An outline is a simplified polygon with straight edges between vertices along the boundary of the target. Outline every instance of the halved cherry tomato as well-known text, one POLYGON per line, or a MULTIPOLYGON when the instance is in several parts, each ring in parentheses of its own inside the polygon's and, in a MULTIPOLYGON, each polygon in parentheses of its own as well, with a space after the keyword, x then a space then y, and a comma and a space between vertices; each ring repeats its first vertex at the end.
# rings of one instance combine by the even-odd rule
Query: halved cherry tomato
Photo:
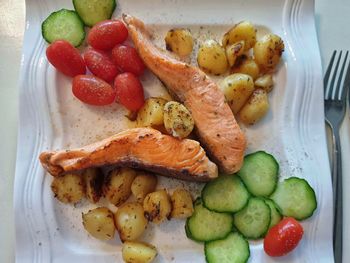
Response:
POLYGON ((101 106, 110 104, 114 102, 116 97, 116 92, 114 88, 109 84, 103 80, 97 77, 90 75, 79 75, 74 77, 72 85, 72 91, 75 96, 80 100, 85 103, 92 105, 101 106))
POLYGON ((138 76, 142 75, 143 71, 144 73, 145 66, 142 60, 138 54, 135 48, 134 48, 130 46, 122 45, 118 45, 113 48, 112 52, 112 56, 113 60, 119 69, 124 72, 130 72, 138 76))
POLYGON ((132 111, 137 111, 143 106, 144 102, 144 95, 143 88, 141 83, 135 75, 131 73, 123 73, 116 76, 114 83, 114 85, 117 95, 115 100, 123 105, 128 109, 132 111))
POLYGON ((302 238, 304 232, 302 227, 300 223, 293 218, 287 217, 282 220, 276 225, 270 229, 265 237, 264 242, 264 250, 268 255, 273 257, 282 256, 288 253, 294 249, 298 244, 302 238))
POLYGON ((46 50, 46 55, 49 62, 59 71, 68 76, 73 77, 77 75, 86 73, 86 67, 84 61, 79 52, 75 47, 68 42, 64 40, 57 40, 48 46, 46 50))
POLYGON ((88 37, 88 43, 93 47, 97 49, 104 50, 110 50, 116 45, 123 42, 127 39, 128 35, 128 31, 124 23, 119 20, 106 20, 98 23, 94 26, 92 28, 89 32, 88 37))
POLYGON ((89 49, 83 55, 86 65, 91 72, 96 76, 108 82, 112 82, 118 73, 118 69, 117 68, 109 56, 102 51, 98 51, 93 49, 89 49))

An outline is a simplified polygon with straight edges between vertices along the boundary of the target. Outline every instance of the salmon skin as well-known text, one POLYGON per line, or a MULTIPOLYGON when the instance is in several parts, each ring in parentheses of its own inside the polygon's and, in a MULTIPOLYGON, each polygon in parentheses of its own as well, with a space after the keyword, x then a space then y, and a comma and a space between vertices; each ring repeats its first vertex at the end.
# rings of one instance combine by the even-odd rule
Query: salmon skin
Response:
POLYGON ((123 19, 127 26, 131 37, 136 48, 140 56, 146 65, 165 85, 171 94, 183 103, 190 111, 194 120, 197 134, 201 142, 213 161, 217 163, 221 171, 228 174, 233 173, 238 171, 242 165, 246 144, 246 140, 244 135, 236 121, 232 112, 229 106, 226 102, 223 94, 215 82, 210 79, 205 73, 198 68, 180 61, 174 57, 174 55, 167 51, 159 48, 152 43, 151 37, 143 22, 136 18, 123 13, 123 19))
POLYGON ((197 141, 188 139, 180 140, 168 135, 164 135, 152 128, 134 128, 122 132, 103 140, 78 149, 46 152, 41 153, 39 159, 44 168, 53 176, 59 176, 69 172, 77 172, 92 167, 116 166, 117 167, 128 167, 146 170, 170 177, 191 181, 205 182, 218 177, 218 169, 215 163, 211 162, 206 155, 204 150, 197 141))

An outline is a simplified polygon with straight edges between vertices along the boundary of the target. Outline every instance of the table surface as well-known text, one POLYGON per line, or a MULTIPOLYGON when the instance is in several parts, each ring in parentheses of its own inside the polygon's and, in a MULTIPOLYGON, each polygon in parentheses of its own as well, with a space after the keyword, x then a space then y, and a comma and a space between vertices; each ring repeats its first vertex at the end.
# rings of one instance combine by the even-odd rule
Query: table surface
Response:
MULTIPOLYGON (((14 262, 15 248, 13 202, 13 186, 15 171, 16 145, 18 120, 18 80, 21 61, 21 50, 23 42, 23 36, 25 25, 25 5, 24 1, 14 0, 0 0, 0 10, 6 11, 0 15, 0 112, 0 134, 3 140, 0 150, 0 239, 0 262, 14 262)), ((316 0, 315 11, 315 16, 323 66, 325 68, 334 49, 345 49, 350 47, 350 33, 347 28, 350 23, 350 0, 335 0, 331 2, 327 0, 316 0)), ((350 177, 345 175, 350 174, 350 162, 347 161, 350 155, 350 142, 349 138, 350 126, 349 111, 342 126, 341 133, 343 161, 343 165, 344 205, 344 222, 348 222, 350 218, 350 177)), ((343 262, 350 262, 350 227, 345 223, 344 236, 344 258, 343 262)))

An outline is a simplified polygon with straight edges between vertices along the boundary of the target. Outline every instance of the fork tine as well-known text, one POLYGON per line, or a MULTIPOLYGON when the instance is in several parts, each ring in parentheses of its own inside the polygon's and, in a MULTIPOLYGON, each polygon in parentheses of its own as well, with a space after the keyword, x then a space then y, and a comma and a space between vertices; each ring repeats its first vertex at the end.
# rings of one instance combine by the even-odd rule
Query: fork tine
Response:
POLYGON ((335 99, 335 95, 337 92, 338 87, 335 85, 335 81, 337 76, 339 66, 342 55, 342 51, 340 51, 335 68, 332 75, 331 81, 329 86, 330 98, 330 99, 334 100, 335 99))
POLYGON ((329 63, 324 77, 324 86, 325 98, 329 97, 327 95, 327 86, 329 79, 329 78, 333 64, 335 58, 336 52, 336 50, 334 50, 329 63))
POLYGON ((336 94, 336 99, 342 100, 346 96, 348 87, 346 84, 345 80, 348 78, 349 72, 349 66, 347 58, 348 58, 349 51, 346 51, 346 54, 343 63, 340 73, 337 85, 338 86, 339 94, 336 94), (344 74, 345 66, 346 68, 346 74, 344 74), (346 66, 347 64, 347 68, 346 66))
MULTIPOLYGON (((343 90, 341 96, 341 100, 345 99, 346 96, 350 87, 349 82, 350 84, 350 58, 348 64, 346 71, 346 72, 343 83, 343 90)), ((349 51, 346 52, 349 53, 349 51)))

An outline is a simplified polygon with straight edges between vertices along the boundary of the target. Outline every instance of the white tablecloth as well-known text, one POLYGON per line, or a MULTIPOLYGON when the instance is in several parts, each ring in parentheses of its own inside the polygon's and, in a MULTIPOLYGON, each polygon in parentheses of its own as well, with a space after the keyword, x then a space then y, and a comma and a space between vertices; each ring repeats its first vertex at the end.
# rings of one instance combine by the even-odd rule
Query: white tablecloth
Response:
MULTIPOLYGON (((19 69, 21 61, 21 49, 23 41, 23 35, 25 24, 25 6, 24 1, 16 0, 0 0, 0 10, 2 11, 0 17, 0 134, 1 138, 0 153, 0 262, 14 262, 15 249, 14 244, 13 184, 16 152, 16 145, 18 116, 18 83, 19 69)), ((350 49, 350 0, 316 0, 316 5, 315 16, 323 66, 325 68, 329 60, 331 53, 334 49, 350 49)), ((341 131, 342 142, 344 186, 344 195, 345 215, 344 222, 349 222, 350 216, 350 164, 349 160, 350 154, 350 142, 349 138, 350 126, 349 114, 347 115, 341 131)), ((348 224, 344 223, 344 262, 350 262, 350 228, 348 224)))

